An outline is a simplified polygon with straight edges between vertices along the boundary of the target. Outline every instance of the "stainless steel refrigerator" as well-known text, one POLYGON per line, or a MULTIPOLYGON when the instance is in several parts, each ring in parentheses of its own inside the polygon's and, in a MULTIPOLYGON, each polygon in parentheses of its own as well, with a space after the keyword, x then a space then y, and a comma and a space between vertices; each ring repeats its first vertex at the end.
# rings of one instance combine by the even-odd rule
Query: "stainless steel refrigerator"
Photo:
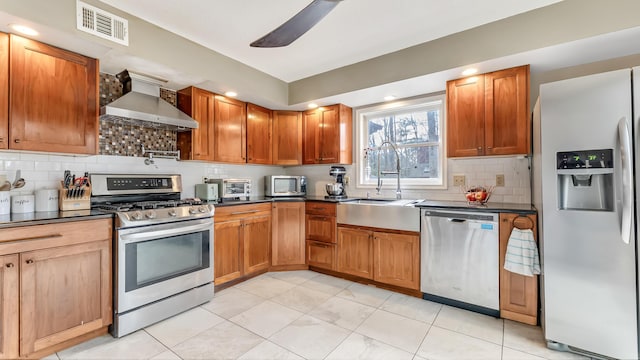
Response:
POLYGON ((595 354, 624 359, 638 359, 638 293, 637 210, 639 182, 640 166, 636 162, 640 142, 636 141, 640 129, 638 111, 640 107, 640 67, 575 78, 541 85, 539 98, 534 113, 533 200, 539 212, 539 227, 542 274, 541 278, 542 322, 545 337, 550 348, 595 354), (633 103, 637 111, 633 115, 633 103))

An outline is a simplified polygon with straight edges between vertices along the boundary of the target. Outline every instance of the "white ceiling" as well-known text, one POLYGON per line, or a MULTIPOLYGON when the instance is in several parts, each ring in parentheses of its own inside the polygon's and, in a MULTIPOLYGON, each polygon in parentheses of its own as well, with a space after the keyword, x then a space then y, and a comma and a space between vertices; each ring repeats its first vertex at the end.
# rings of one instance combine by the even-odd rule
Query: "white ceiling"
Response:
POLYGON ((555 3, 560 0, 530 0, 524 1, 498 0, 345 0, 308 32, 289 46, 280 48, 251 48, 249 44, 279 26, 307 5, 312 0, 182 0, 178 1, 154 0, 100 0, 105 3, 193 41, 286 82, 290 82, 340 67, 392 52, 524 12, 555 3))

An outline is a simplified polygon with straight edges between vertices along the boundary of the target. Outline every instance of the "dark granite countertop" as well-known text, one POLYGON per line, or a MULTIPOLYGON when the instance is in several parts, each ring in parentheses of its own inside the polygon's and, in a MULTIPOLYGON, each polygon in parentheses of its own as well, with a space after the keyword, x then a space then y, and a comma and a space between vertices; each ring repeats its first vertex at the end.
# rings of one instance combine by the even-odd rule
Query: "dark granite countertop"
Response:
POLYGON ((495 212, 499 213, 503 212, 525 214, 536 214, 537 212, 535 208, 530 204, 509 203, 495 202, 490 201, 483 205, 476 206, 470 205, 465 201, 444 201, 426 200, 419 203, 415 204, 416 207, 438 209, 461 210, 467 211, 490 212, 495 212))
POLYGON ((73 210, 75 211, 43 212, 36 212, 16 214, 0 215, 0 228, 5 228, 23 226, 39 225, 75 221, 89 220, 101 218, 112 218, 113 214, 103 212, 95 210, 73 210))

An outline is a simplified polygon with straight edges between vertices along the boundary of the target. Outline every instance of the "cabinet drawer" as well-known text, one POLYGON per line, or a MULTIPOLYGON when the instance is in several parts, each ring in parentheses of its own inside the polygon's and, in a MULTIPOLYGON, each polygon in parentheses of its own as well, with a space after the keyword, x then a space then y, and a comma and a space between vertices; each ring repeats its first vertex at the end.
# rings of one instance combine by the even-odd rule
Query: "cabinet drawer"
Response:
POLYGON ((305 212, 308 214, 322 215, 329 216, 336 216, 336 203, 314 202, 305 202, 305 212))
POLYGON ((0 255, 15 253, 46 248, 111 239, 112 218, 102 219, 56 223, 52 224, 28 226, 4 229, 0 233, 0 255))
POLYGON ((335 270, 335 266, 336 246, 333 244, 329 244, 321 242, 306 240, 307 252, 307 263, 308 265, 327 269, 331 270, 335 270))
POLYGON ((216 207, 214 217, 214 221, 217 223, 225 221, 244 219, 248 217, 270 215, 271 213, 271 203, 268 202, 264 203, 239 205, 216 207))
POLYGON ((337 228, 336 221, 336 217, 323 215, 305 214, 305 239, 319 241, 330 243, 336 243, 336 234, 337 228))

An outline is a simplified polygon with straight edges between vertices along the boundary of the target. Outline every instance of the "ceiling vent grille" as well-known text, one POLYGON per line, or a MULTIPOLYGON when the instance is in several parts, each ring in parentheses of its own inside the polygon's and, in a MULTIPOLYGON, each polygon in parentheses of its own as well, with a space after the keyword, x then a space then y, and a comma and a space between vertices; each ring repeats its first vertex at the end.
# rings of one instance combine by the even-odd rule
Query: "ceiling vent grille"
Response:
POLYGON ((129 46, 128 35, 128 22, 127 20, 77 0, 77 29, 126 46, 129 46))

